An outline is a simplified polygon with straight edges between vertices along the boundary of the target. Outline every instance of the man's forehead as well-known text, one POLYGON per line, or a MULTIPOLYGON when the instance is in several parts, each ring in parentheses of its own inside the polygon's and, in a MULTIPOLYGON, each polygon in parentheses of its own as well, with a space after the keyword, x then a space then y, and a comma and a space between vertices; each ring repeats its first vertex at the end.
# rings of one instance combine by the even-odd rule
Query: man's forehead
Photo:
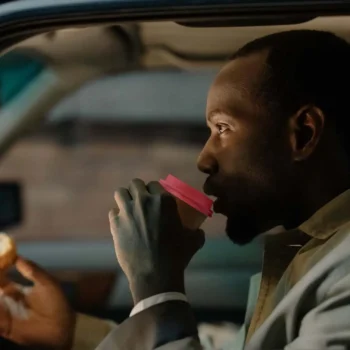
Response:
POLYGON ((218 74, 209 91, 207 105, 208 113, 211 109, 224 108, 230 108, 232 104, 236 104, 240 102, 253 103, 261 84, 261 80, 263 79, 263 73, 266 67, 265 65, 267 54, 266 50, 261 52, 238 58, 233 60, 223 67, 221 71, 218 74))
POLYGON ((242 95, 253 93, 255 88, 260 85, 263 74, 266 68, 266 59, 269 52, 265 50, 245 56, 237 58, 231 61, 223 67, 217 76, 213 84, 213 87, 219 87, 223 86, 227 88, 230 86, 234 89, 241 91, 242 95))

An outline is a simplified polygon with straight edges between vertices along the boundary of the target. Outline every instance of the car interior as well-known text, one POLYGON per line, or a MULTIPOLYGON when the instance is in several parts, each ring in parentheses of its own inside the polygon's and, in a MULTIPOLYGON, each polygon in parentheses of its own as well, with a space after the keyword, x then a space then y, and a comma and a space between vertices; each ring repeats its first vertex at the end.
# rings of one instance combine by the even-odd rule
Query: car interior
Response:
MULTIPOLYGON (((157 180, 171 173, 200 190, 205 178, 196 168, 196 159, 209 134, 205 119, 206 95, 212 81, 220 68, 238 48, 257 37, 280 31, 294 29, 315 29, 331 31, 350 40, 348 16, 320 17, 294 24, 250 26, 235 26, 205 27, 184 25, 171 21, 75 26, 50 31, 29 37, 7 48, 0 57, 0 153, 1 159, 0 184, 0 199, 9 204, 0 208, 0 229, 12 235, 17 242, 19 253, 43 266, 58 278, 71 302, 78 311, 121 322, 133 307, 127 281, 116 260, 108 223, 108 212, 113 206, 113 192, 118 187, 127 185, 132 178, 139 177, 146 181, 157 180)), ((207 240, 204 247, 194 258, 186 272, 186 287, 189 300, 192 304, 199 322, 230 322, 238 324, 243 320, 250 276, 259 271, 263 252, 261 238, 243 247, 232 244, 225 236, 225 217, 215 216, 203 225, 207 240)))

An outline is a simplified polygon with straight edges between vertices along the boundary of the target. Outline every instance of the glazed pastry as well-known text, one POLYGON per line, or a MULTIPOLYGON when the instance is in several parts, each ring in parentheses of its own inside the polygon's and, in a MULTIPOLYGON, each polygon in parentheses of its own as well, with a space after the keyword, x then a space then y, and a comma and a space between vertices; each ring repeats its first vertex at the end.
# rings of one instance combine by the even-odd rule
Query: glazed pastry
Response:
POLYGON ((12 266, 16 260, 17 256, 16 246, 14 240, 6 234, 4 233, 0 233, 0 270, 5 270, 12 266))

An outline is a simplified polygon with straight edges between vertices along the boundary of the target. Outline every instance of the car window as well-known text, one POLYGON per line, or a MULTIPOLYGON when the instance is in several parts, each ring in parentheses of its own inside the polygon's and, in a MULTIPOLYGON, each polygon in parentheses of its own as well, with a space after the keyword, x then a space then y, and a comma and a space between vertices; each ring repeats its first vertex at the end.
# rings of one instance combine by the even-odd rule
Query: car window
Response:
POLYGON ((0 105, 3 107, 9 103, 28 87, 40 74, 44 69, 45 65, 41 60, 19 52, 10 52, 1 57, 0 58, 0 105))
MULTIPOLYGON (((46 123, 33 124, 32 131, 15 144, 2 160, 0 180, 17 180, 23 185, 24 209, 24 223, 11 231, 21 239, 93 239, 110 238, 107 214, 114 204, 113 193, 119 186, 127 186, 132 178, 139 177, 146 181, 157 180, 171 173, 200 190, 206 177, 196 169, 196 160, 209 134, 205 121, 206 94, 217 71, 241 45, 259 36, 289 29, 318 29, 329 30, 349 40, 348 33, 343 30, 348 24, 348 17, 326 17, 291 26, 193 28, 180 25, 173 22, 149 22, 119 26, 66 29, 31 38, 25 41, 22 47, 39 51, 48 58, 60 84, 45 103, 39 103, 38 114, 45 112, 46 123)), ((21 64, 24 60, 10 55, 2 79, 12 80, 6 89, 0 88, 2 101, 10 101, 43 68, 36 63, 21 64), (16 63, 20 69, 13 69, 16 63)), ((223 235, 225 223, 224 217, 217 215, 213 219, 207 220, 204 228, 209 235, 223 235)))
MULTIPOLYGON (((158 180, 172 173, 200 190, 206 177, 196 169, 196 160, 208 134, 205 119, 206 92, 209 87, 214 72, 210 70, 183 73, 166 70, 146 74, 142 71, 125 73, 121 76, 113 75, 92 81, 63 100, 48 113, 46 123, 20 140, 12 149, 2 163, 1 179, 19 180, 23 185, 23 192, 25 207, 23 224, 11 230, 19 240, 46 239, 99 239, 110 238, 108 222, 108 211, 114 206, 113 193, 119 186, 127 186, 132 178, 138 177, 147 181, 158 180)), ((207 221, 205 228, 209 235, 222 235, 224 231, 223 219, 219 216, 207 221)))

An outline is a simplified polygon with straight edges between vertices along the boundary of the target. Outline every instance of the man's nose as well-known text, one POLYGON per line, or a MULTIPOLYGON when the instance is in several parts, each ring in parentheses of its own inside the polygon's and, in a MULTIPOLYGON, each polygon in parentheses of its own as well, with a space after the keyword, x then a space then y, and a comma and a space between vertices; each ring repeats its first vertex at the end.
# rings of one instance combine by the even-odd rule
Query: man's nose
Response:
POLYGON ((210 175, 216 173, 218 170, 218 164, 215 158, 211 152, 209 152, 207 145, 206 145, 200 154, 197 161, 197 166, 200 171, 206 174, 210 175))

